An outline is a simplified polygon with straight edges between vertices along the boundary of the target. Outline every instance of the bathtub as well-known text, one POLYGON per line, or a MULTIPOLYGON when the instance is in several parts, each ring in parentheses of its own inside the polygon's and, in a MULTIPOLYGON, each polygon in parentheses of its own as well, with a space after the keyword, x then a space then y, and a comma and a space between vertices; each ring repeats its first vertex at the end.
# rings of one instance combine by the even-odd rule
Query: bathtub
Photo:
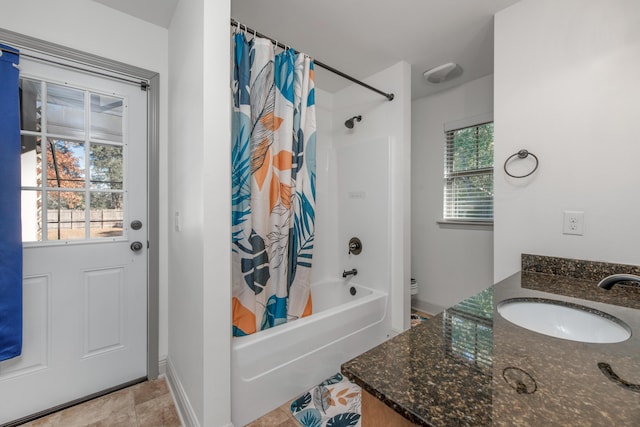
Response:
POLYGON ((233 426, 243 426, 309 389, 340 370, 341 364, 386 340, 390 325, 385 315, 387 306, 387 294, 342 280, 312 284, 313 315, 248 336, 234 338, 232 344, 232 388, 231 393, 233 426), (355 289, 355 295, 351 295, 350 287, 355 289))

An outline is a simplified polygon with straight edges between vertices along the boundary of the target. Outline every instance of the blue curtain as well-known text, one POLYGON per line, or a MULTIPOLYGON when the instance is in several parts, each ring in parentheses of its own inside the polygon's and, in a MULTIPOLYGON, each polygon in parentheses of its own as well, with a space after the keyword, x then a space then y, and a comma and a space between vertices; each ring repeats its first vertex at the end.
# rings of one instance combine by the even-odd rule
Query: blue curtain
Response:
POLYGON ((0 361, 19 356, 22 350, 22 245, 20 208, 21 204, 20 187, 21 183, 20 166, 21 161, 19 88, 18 51, 12 47, 0 44, 0 108, 0 228, 0 361))

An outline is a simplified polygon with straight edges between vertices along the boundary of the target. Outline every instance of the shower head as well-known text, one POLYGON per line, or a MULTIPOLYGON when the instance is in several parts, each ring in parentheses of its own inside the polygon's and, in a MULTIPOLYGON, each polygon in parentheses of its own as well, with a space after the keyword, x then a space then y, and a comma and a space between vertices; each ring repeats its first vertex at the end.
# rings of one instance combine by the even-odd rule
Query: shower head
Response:
POLYGON ((353 117, 345 121, 345 125, 348 129, 352 129, 354 126, 354 120, 357 120, 359 123, 362 119, 362 116, 360 115, 356 115, 358 116, 353 116, 353 117))

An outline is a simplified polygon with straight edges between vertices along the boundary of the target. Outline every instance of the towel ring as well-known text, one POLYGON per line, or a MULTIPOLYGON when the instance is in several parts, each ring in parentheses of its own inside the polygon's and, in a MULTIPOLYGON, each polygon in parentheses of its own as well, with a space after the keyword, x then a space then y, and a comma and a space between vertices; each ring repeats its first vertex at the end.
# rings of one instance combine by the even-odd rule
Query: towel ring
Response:
POLYGON ((523 149, 505 159, 504 168, 505 173, 511 177, 516 178, 523 178, 529 176, 534 173, 537 169, 539 165, 539 161, 537 156, 525 149, 523 149), (533 169, 529 173, 522 175, 514 175, 510 173, 507 169, 507 163, 511 160, 517 156, 518 159, 526 159, 530 154, 535 160, 535 165, 533 169))

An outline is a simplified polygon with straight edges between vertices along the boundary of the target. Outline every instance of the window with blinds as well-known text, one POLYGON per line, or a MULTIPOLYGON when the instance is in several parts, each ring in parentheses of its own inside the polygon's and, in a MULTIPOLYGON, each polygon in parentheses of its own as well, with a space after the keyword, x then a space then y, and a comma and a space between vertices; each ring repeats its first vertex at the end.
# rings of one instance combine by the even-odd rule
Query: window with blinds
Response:
POLYGON ((494 156, 493 137, 493 121, 444 132, 446 137, 445 143, 444 194, 444 220, 489 223, 493 222, 493 160, 494 156))

